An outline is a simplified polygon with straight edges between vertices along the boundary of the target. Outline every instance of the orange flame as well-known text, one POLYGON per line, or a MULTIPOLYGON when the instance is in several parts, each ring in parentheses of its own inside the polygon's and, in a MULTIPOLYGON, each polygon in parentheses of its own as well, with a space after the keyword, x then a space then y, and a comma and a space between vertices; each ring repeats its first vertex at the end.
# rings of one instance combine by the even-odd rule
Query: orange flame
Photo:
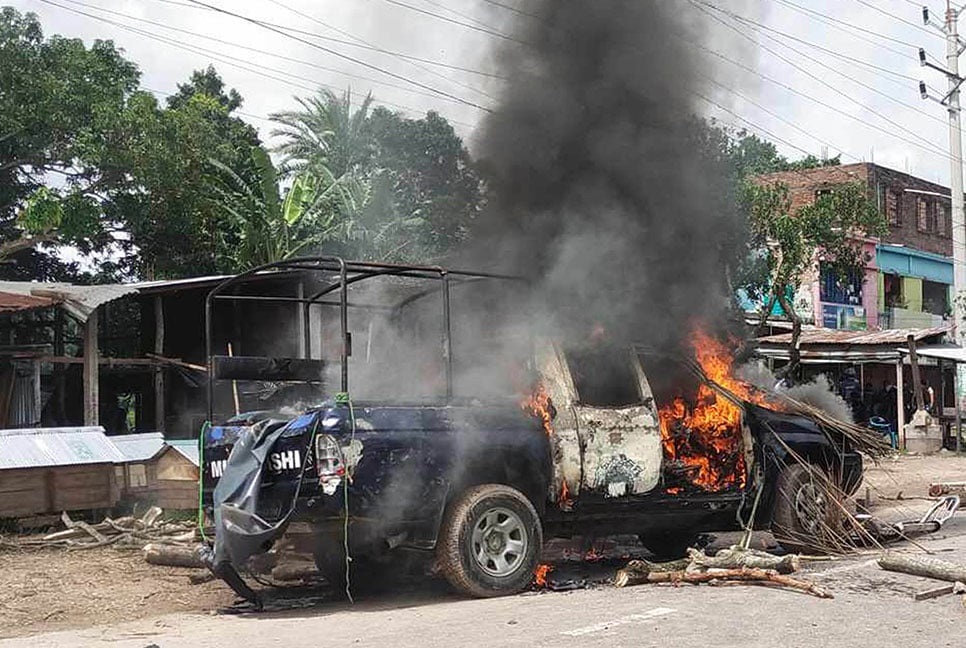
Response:
POLYGON ((539 384, 531 394, 522 401, 521 406, 525 411, 541 420, 543 427, 548 436, 553 436, 552 417, 551 409, 552 405, 550 397, 543 385, 539 384))
POLYGON ((543 588, 547 586, 547 580, 549 573, 553 571, 553 566, 548 564, 539 564, 534 571, 534 578, 533 582, 536 587, 543 588))
MULTIPOLYGON (((664 450, 667 460, 679 462, 684 468, 687 480, 705 491, 714 492, 744 487, 747 476, 742 448, 741 409, 706 384, 700 384, 691 407, 680 395, 658 411, 664 450)), ((733 376, 733 359, 727 346, 696 327, 691 341, 697 361, 710 379, 743 399, 754 402, 763 402, 761 395, 751 386, 733 376)), ((680 492, 681 488, 672 486, 667 492, 680 492)))

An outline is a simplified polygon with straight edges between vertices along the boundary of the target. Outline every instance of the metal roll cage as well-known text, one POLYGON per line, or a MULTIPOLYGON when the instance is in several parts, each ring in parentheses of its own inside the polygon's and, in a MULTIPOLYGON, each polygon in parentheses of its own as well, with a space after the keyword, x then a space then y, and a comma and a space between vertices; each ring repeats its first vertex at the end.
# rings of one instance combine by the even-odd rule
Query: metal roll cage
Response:
MULTIPOLYGON (((450 291, 452 282, 466 283, 484 280, 501 280, 527 283, 522 277, 505 274, 451 270, 438 266, 427 266, 351 261, 336 256, 313 256, 295 258, 262 265, 225 279, 208 293, 205 303, 205 333, 208 374, 207 389, 207 421, 213 421, 214 415, 215 375, 213 341, 214 300, 273 302, 285 302, 305 304, 302 314, 303 320, 305 357, 311 355, 310 332, 310 309, 312 305, 338 306, 340 310, 341 348, 340 356, 341 372, 341 392, 349 392, 348 363, 351 337, 348 328, 348 307, 356 307, 377 309, 387 307, 368 304, 350 304, 348 300, 348 287, 355 283, 380 276, 392 276, 440 281, 443 323, 442 346, 445 371, 446 398, 449 402, 453 395, 453 364, 451 338, 450 291), (322 273, 337 273, 338 281, 307 297, 295 297, 225 294, 229 288, 257 279, 263 279, 284 271, 304 271, 322 273), (337 301, 322 299, 336 291, 340 294, 337 301)), ((429 289, 408 297, 390 309, 398 310, 436 291, 429 289)))

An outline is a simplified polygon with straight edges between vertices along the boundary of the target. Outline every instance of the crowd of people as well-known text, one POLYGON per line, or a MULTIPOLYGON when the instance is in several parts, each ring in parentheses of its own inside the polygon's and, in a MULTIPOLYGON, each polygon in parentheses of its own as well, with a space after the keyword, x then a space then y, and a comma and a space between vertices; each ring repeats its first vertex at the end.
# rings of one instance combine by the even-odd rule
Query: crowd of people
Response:
MULTIPOLYGON (((897 386, 886 379, 881 384, 877 388, 869 381, 863 386, 852 367, 843 371, 838 386, 839 395, 850 405, 856 423, 866 423, 875 416, 886 421, 896 430, 898 426, 897 386)), ((925 409, 932 415, 938 415, 936 392, 926 379, 921 379, 921 385, 925 409)), ((903 392, 904 420, 909 421, 917 409, 915 394, 911 384, 906 384, 903 392)))

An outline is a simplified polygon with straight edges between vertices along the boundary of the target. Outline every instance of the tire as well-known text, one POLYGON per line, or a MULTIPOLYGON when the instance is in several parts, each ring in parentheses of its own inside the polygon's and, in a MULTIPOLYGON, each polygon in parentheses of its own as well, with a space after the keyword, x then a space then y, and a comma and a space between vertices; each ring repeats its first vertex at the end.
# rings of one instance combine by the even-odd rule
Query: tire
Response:
POLYGON ((488 484, 471 488, 464 492, 449 505, 441 527, 437 547, 437 562, 441 571, 452 586, 461 593, 480 598, 500 596, 520 592, 530 585, 542 549, 543 537, 540 519, 533 505, 520 491, 506 485, 488 484))
POLYGON ((674 560, 685 556, 688 548, 700 546, 700 534, 688 533, 662 532, 664 533, 640 534, 639 539, 646 549, 658 560, 674 560))
POLYGON ((840 546, 843 527, 843 516, 838 497, 829 489, 827 476, 820 467, 809 465, 792 464, 784 467, 779 475, 776 485, 776 500, 772 523, 772 533, 786 550, 801 553, 817 553, 840 546))

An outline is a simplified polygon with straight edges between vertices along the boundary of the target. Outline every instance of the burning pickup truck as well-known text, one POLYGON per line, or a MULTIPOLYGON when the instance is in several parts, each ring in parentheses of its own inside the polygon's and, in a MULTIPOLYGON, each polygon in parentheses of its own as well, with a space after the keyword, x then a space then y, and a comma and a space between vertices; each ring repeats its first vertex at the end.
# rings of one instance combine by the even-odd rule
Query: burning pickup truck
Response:
MULTIPOLYGON (((863 461, 847 428, 770 397, 733 378, 728 350, 710 336, 697 335, 694 359, 675 359, 630 346, 600 345, 573 349, 538 334, 527 337, 526 371, 504 381, 526 392, 490 398, 459 396, 459 349, 455 349, 451 299, 459 287, 514 278, 425 267, 349 262, 334 258, 308 258, 279 263, 228 280, 208 296, 209 418, 215 418, 216 382, 256 376, 262 380, 298 380, 315 384, 320 401, 284 415, 269 411, 235 415, 205 431, 202 475, 206 508, 215 521, 216 539, 210 557, 212 570, 246 598, 258 598, 239 575, 253 556, 268 551, 283 534, 298 535, 329 582, 343 585, 354 571, 405 550, 430 555, 455 589, 478 598, 514 593, 529 586, 545 539, 550 536, 637 534, 645 546, 661 556, 682 552, 701 532, 770 527, 781 542, 793 547, 821 544, 823 535, 838 523, 838 502, 859 487, 863 461), (335 358, 330 363, 308 343, 301 358, 226 357, 214 354, 214 305, 221 299, 254 299, 240 290, 251 277, 295 270, 334 275, 314 295, 290 300, 302 306, 303 333, 327 335, 335 358), (397 310, 431 297, 441 305, 438 376, 414 360, 392 378, 440 385, 439 400, 359 398, 362 387, 348 381, 354 350, 360 367, 379 350, 379 322, 396 322, 397 310), (354 324, 350 286, 374 277, 430 283, 431 289, 409 293, 400 303, 376 309, 366 325, 354 324), (339 313, 333 326, 309 324, 312 307, 325 302, 339 313), (652 379, 672 385, 654 393, 652 379), (352 333, 358 330, 365 343, 352 345, 352 333)), ((390 335, 389 347, 398 352, 407 345, 390 335)), ((360 380, 380 377, 363 369, 360 380)))

